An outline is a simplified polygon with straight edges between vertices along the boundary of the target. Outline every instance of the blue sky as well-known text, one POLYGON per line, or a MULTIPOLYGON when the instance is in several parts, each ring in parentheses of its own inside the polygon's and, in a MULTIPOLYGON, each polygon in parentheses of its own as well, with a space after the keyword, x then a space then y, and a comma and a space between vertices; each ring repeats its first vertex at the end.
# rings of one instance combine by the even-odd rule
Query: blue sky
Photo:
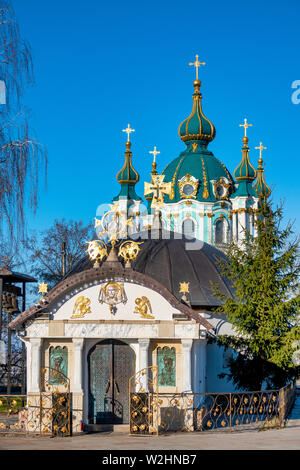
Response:
MULTIPOLYGON (((209 147, 231 172, 240 163, 243 131, 239 126, 245 117, 253 126, 248 131, 251 163, 257 165, 258 151, 254 149, 261 141, 266 148, 264 156, 267 183, 273 187, 273 198, 276 203, 285 200, 285 220, 297 218, 299 199, 299 146, 300 104, 292 104, 292 82, 300 80, 299 39, 300 2, 295 0, 283 3, 278 1, 204 1, 125 1, 104 2, 97 0, 65 0, 61 1, 13 0, 23 37, 32 45, 36 84, 26 93, 25 101, 32 111, 30 121, 36 137, 48 148, 48 188, 41 187, 37 216, 29 214, 28 228, 43 229, 51 225, 54 219, 64 217, 87 222, 93 219, 98 205, 110 201, 120 191, 115 176, 123 164, 126 136, 122 131, 129 122, 136 131, 132 137, 133 163, 140 176, 137 192, 142 196, 144 180, 149 180, 152 159, 149 153, 155 144, 161 153, 157 158, 159 171, 185 148, 177 133, 178 125, 191 113, 194 71, 188 64, 198 54, 201 61, 207 63, 198 73, 202 83, 203 111, 216 127, 217 137, 209 147)), ((299 217, 294 229, 299 233, 299 217)))

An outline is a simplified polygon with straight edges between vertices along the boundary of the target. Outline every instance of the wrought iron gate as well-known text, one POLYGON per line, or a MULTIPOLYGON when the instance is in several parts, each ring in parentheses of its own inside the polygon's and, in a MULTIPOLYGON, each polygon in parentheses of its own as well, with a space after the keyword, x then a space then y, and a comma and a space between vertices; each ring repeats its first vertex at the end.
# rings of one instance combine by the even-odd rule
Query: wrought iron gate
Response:
POLYGON ((158 420, 159 412, 158 383, 158 370, 157 366, 151 366, 141 370, 132 376, 129 381, 130 413, 130 435, 158 435, 159 429, 159 424, 158 420))

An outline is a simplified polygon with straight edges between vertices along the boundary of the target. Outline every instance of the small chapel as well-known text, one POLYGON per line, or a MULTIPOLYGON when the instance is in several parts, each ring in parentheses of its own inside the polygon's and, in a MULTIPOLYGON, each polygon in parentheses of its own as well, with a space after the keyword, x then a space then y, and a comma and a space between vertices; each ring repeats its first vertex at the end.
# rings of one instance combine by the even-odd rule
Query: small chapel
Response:
POLYGON ((68 380, 71 402, 72 432, 103 430, 105 425, 128 424, 130 420, 130 387, 134 389, 138 376, 145 395, 154 383, 152 371, 156 371, 157 393, 190 395, 234 391, 234 385, 218 377, 226 366, 226 352, 212 340, 218 335, 231 332, 231 325, 214 312, 220 301, 213 293, 211 283, 215 284, 226 297, 234 297, 234 291, 228 280, 221 273, 218 262, 225 257, 224 250, 228 242, 240 243, 248 230, 255 236, 254 221, 260 198, 269 196, 271 191, 265 181, 262 153, 264 148, 261 142, 258 148, 258 168, 250 163, 247 130, 251 125, 245 119, 243 125, 242 156, 233 173, 207 148, 216 135, 215 127, 202 110, 201 82, 198 77, 199 59, 196 55, 195 67, 196 71, 191 114, 179 125, 178 134, 186 148, 159 173, 156 158, 159 152, 154 146, 152 169, 149 182, 145 182, 143 198, 136 193, 136 185, 139 181, 138 162, 133 163, 131 134, 134 130, 128 125, 124 164, 117 174, 120 192, 112 201, 111 208, 100 218, 95 217, 95 239, 87 242, 87 252, 82 253, 82 258, 63 279, 34 305, 18 315, 10 324, 27 348, 27 396, 32 404, 46 387, 42 373, 48 370, 47 384, 61 386, 61 376, 68 380))

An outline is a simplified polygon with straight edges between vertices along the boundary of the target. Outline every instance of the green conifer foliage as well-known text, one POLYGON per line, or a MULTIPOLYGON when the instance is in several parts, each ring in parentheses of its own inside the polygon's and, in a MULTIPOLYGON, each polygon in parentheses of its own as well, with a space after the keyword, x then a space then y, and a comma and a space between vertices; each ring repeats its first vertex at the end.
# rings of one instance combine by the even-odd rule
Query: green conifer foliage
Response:
POLYGON ((224 299, 217 286, 213 286, 215 294, 225 303, 216 310, 234 326, 234 334, 218 336, 217 340, 218 344, 237 351, 228 360, 228 371, 221 375, 232 381, 240 389, 256 390, 281 387, 300 372, 292 357, 295 352, 295 341, 300 339, 299 308, 300 301, 298 279, 299 273, 298 240, 291 240, 293 226, 289 223, 285 228, 281 228, 282 218, 282 206, 273 211, 271 202, 261 201, 254 223, 257 231, 256 237, 246 231, 244 241, 238 246, 232 243, 228 248, 227 261, 219 261, 221 272, 231 281, 235 288, 235 299, 224 299))

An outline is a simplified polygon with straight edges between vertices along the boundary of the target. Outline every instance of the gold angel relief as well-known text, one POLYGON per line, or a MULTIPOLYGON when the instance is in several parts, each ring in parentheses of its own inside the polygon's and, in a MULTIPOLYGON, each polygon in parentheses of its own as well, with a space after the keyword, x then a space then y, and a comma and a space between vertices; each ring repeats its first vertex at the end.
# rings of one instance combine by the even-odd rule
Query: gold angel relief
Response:
POLYGON ((136 298, 135 302, 136 306, 134 312, 135 313, 140 314, 141 319, 142 318, 152 319, 156 318, 152 314, 152 309, 151 304, 148 298, 144 296, 143 296, 139 298, 136 298))
POLYGON ((83 318, 85 314, 90 313, 91 313, 90 303, 90 299, 83 296, 81 296, 77 298, 74 305, 73 312, 71 318, 83 318))

